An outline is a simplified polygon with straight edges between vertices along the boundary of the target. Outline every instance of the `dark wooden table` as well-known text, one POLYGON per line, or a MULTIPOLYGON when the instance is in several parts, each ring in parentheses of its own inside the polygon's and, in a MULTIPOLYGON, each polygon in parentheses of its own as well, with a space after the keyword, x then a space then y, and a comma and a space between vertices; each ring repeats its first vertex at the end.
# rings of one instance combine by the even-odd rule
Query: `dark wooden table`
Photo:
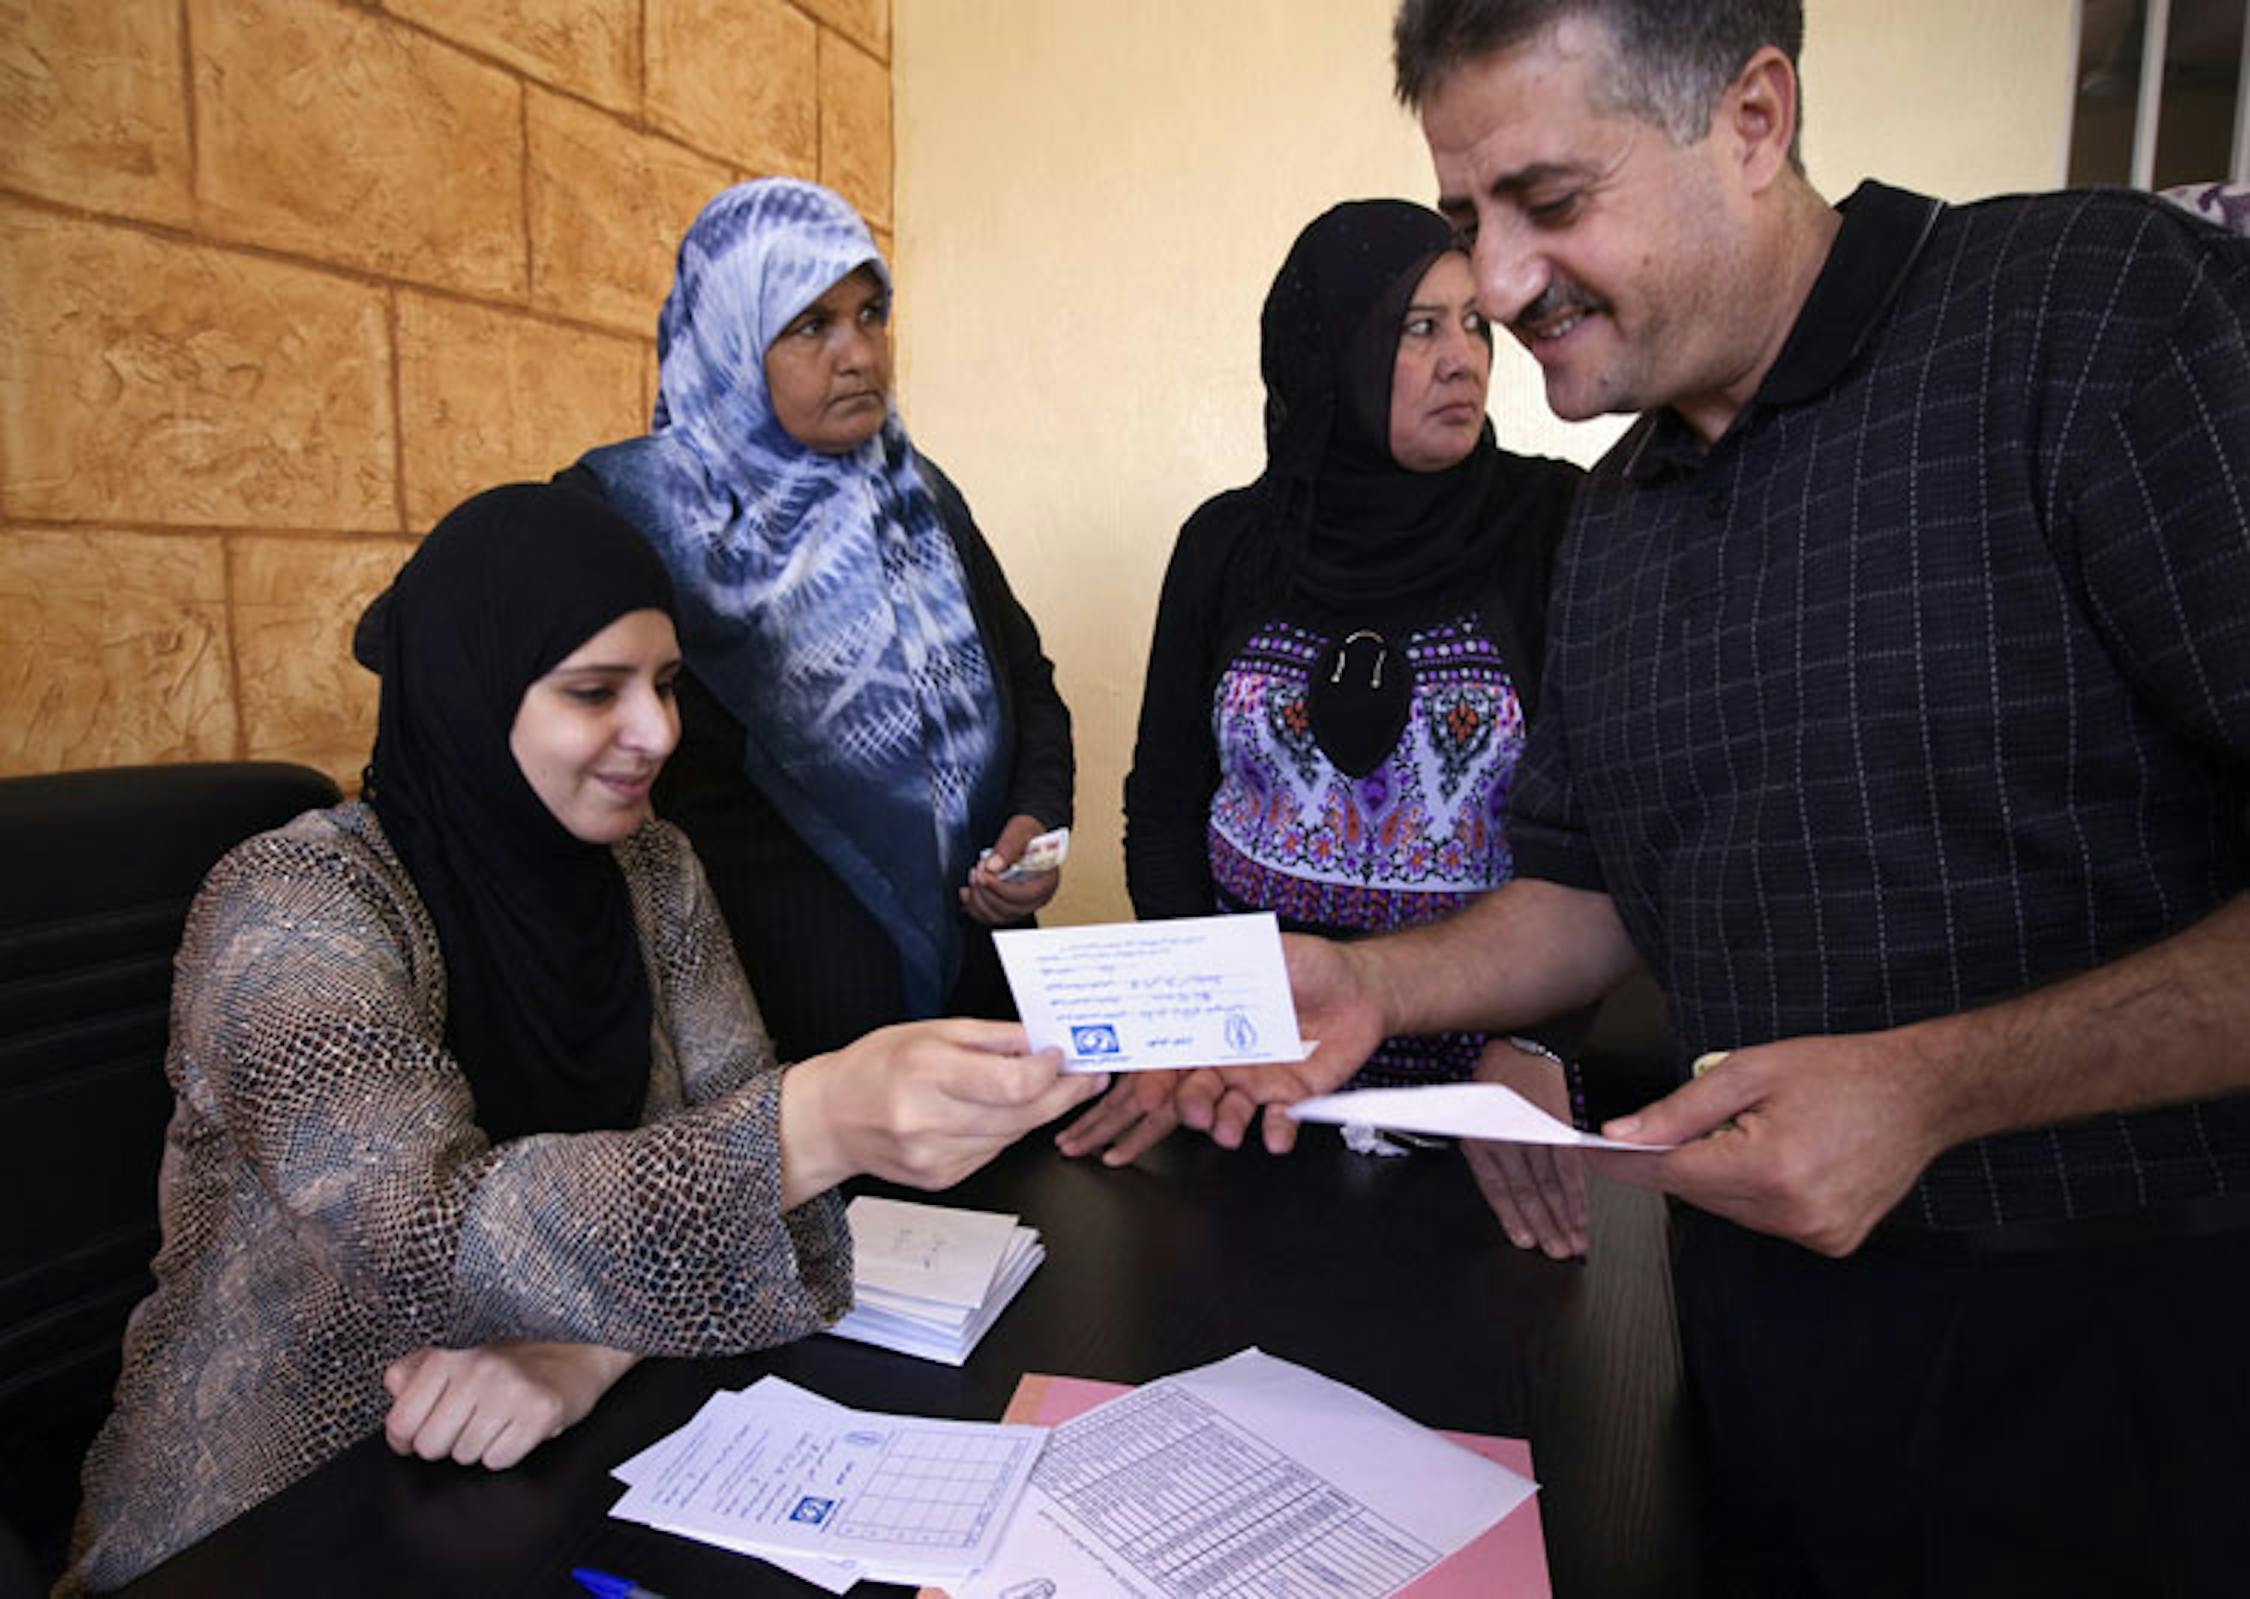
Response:
POLYGON ((772 1372, 857 1408, 995 1420, 1026 1370, 1139 1383, 1256 1345, 1363 1390, 1427 1425, 1530 1439, 1555 1593, 1623 1599, 1691 1591, 1696 1474, 1684 1432, 1662 1203, 1643 1193, 1597 1184, 1592 1261, 1559 1265, 1509 1249, 1455 1153, 1386 1160, 1354 1156, 1321 1128, 1290 1158, 1222 1151, 1183 1133, 1125 1172, 1065 1161, 1035 1136, 946 1197, 949 1203, 1016 1212, 1042 1232, 1049 1257, 961 1370, 826 1337, 727 1361, 650 1361, 627 1376, 582 1424, 504 1474, 398 1459, 374 1437, 141 1579, 133 1594, 576 1595, 567 1570, 583 1564, 627 1575, 672 1598, 819 1592, 769 1566, 607 1518, 621 1490, 608 1469, 687 1420, 709 1394, 772 1372))

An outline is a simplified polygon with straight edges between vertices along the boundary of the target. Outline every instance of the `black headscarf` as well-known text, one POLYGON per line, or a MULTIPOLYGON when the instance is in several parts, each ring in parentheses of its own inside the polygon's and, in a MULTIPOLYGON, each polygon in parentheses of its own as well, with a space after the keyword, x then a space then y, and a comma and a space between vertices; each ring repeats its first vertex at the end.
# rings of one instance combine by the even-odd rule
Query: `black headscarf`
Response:
POLYGON ((1403 200, 1361 200, 1335 205, 1301 231, 1266 297, 1261 322, 1268 462, 1261 486, 1292 589, 1341 614, 1451 588, 1481 563, 1489 565, 1507 522, 1505 506, 1495 506, 1503 460, 1488 422, 1466 460, 1441 472, 1417 472, 1398 465, 1389 450, 1390 396, 1404 311, 1426 270, 1453 245, 1450 228, 1438 214, 1403 200))
POLYGON ((1449 226, 1434 211, 1396 199, 1337 204, 1301 231, 1267 295, 1261 321, 1268 461, 1257 488, 1277 599, 1309 605, 1336 634, 1309 676, 1307 706, 1313 736, 1337 769, 1364 777, 1394 750, 1412 709, 1413 670, 1396 631, 1427 604, 1477 603, 1506 655, 1528 674, 1513 618, 1497 592, 1519 536, 1536 536, 1554 507, 1532 464, 1498 450, 1489 420, 1463 461, 1435 473, 1400 466, 1390 451, 1390 401, 1405 312, 1425 272, 1454 244, 1449 226))
POLYGON ((511 731, 527 688, 614 620, 639 609, 673 610, 671 587, 660 560, 630 524, 590 495, 552 485, 512 484, 478 494, 448 514, 423 542, 361 624, 355 651, 382 676, 378 732, 367 795, 435 924, 447 970, 447 1042, 470 1081, 481 1127, 495 1143, 532 1133, 632 1126, 646 1095, 650 1059, 651 1000, 625 881, 610 848, 575 839, 538 798, 510 751, 511 731))

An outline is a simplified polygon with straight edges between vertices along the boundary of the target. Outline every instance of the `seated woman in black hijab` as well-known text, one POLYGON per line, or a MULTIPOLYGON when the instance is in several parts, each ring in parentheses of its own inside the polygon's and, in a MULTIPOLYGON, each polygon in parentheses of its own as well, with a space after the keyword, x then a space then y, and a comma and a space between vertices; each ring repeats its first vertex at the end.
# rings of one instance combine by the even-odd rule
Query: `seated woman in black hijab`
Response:
MULTIPOLYGON (((1339 204, 1300 233, 1268 295, 1261 320, 1268 464, 1258 481, 1205 502, 1182 528, 1162 589, 1125 802, 1128 892, 1143 919, 1271 909, 1287 929, 1335 935, 1382 931, 1443 916, 1511 875, 1505 808, 1537 689, 1549 578, 1579 469, 1500 451, 1485 413, 1492 335, 1476 310, 1470 267, 1437 214, 1399 200, 1339 204)), ((1164 1074, 1135 1074, 1062 1135, 1062 1149, 1122 1164, 1174 1125, 1164 1074)), ((1473 1034, 1388 1039, 1367 1062, 1353 1086, 1460 1080, 1485 1056, 1514 1069, 1520 1051, 1473 1034)))
POLYGON ((429 534, 363 629, 383 681, 368 799, 307 814, 232 851, 211 873, 191 913, 179 956, 167 1072, 178 1095, 159 1190, 163 1229, 155 1292, 133 1314, 113 1413, 89 1454, 69 1587, 120 1584, 380 1428, 398 1451, 502 1468, 580 1417, 640 1354, 717 1355, 779 1343, 825 1327, 852 1303, 850 1241, 834 1185, 860 1170, 927 1187, 946 1186, 1087 1093, 1009 1024, 939 1019, 892 1028, 781 1070, 702 873, 680 833, 649 815, 650 784, 679 736, 672 692, 680 667, 665 570, 636 530, 594 499, 560 487, 515 485, 472 498, 429 534))

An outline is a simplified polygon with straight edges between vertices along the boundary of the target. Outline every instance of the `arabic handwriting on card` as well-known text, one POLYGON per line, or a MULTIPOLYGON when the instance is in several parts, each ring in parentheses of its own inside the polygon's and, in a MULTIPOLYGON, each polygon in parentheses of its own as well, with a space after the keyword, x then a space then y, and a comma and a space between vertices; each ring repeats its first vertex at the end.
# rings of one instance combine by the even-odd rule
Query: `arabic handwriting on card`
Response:
POLYGON ((1003 930, 994 937, 1033 1048, 1059 1047, 1072 1070, 1119 1071, 1299 1060, 1303 1057, 1274 918, 1264 913, 1071 928, 1003 930))
POLYGON ((953 1208, 863 1195, 854 1197, 846 1212, 854 1243, 854 1272, 856 1284, 951 1304, 974 1305, 982 1301, 1018 1221, 1014 1215, 953 1208))

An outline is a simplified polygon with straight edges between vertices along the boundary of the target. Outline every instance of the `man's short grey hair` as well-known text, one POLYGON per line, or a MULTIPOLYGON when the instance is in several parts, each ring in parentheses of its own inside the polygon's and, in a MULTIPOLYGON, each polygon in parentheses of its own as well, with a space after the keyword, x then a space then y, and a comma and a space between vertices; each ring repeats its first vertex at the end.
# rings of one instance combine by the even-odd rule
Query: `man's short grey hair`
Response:
MULTIPOLYGON (((1420 109, 1452 71, 1528 43, 1569 17, 1600 24, 1612 41, 1613 58, 1601 89, 1607 111, 1628 114, 1662 129, 1676 145, 1701 140, 1723 94, 1757 50, 1769 45, 1781 50, 1796 69, 1804 31, 1802 0, 1402 0, 1393 28, 1396 93, 1409 108, 1420 109)), ((1794 136, 1789 159, 1799 163, 1794 136)))

